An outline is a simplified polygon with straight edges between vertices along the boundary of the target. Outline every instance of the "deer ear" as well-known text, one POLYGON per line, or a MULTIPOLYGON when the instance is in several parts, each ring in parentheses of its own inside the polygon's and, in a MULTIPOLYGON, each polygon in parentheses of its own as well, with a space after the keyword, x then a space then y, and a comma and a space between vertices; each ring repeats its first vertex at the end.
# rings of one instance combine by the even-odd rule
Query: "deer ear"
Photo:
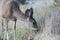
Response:
POLYGON ((33 8, 29 8, 31 9, 27 9, 25 12, 25 15, 28 17, 33 17, 33 8))
POLYGON ((31 6, 30 10, 31 14, 30 17, 33 17, 33 8, 31 6))
POLYGON ((30 15, 30 9, 28 9, 25 11, 25 14, 28 18, 30 15))

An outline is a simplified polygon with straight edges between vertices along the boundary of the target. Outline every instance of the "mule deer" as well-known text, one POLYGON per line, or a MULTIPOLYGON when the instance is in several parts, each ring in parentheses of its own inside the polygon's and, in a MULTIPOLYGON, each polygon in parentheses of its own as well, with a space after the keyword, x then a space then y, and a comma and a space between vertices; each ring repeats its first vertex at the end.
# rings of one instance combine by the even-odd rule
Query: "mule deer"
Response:
MULTIPOLYGON (((17 2, 15 1, 10 0, 6 2, 4 2, 4 4, 2 6, 1 10, 1 14, 3 19, 2 20, 2 33, 3 31, 3 21, 5 21, 6 28, 5 32, 6 30, 7 36, 8 38, 8 24, 9 20, 11 20, 15 22, 14 27, 14 35, 16 35, 16 22, 18 18, 20 20, 26 22, 30 25, 28 26, 32 26, 32 28, 34 28, 37 32, 39 30, 35 19, 33 17, 33 8, 27 9, 25 12, 25 14, 21 11, 17 2)), ((9 38, 6 39, 9 40, 9 38)), ((14 39, 15 40, 15 36, 14 39)))

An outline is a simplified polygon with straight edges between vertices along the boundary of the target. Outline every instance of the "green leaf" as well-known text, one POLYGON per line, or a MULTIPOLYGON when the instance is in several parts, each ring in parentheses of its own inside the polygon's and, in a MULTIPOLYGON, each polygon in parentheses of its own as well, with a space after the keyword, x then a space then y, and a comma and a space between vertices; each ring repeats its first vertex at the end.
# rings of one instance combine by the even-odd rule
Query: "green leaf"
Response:
POLYGON ((60 6, 60 0, 54 0, 54 4, 57 6, 60 6))

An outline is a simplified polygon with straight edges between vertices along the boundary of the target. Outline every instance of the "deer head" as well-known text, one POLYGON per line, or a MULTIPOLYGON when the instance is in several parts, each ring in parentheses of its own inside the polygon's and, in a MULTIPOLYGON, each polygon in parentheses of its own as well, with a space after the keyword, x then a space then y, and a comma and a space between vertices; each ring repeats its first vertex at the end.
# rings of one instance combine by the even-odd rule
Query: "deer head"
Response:
POLYGON ((31 9, 27 9, 25 12, 26 17, 27 15, 27 19, 29 26, 33 28, 33 30, 38 31, 39 31, 39 28, 38 28, 36 20, 33 18, 33 8, 29 8, 31 9))

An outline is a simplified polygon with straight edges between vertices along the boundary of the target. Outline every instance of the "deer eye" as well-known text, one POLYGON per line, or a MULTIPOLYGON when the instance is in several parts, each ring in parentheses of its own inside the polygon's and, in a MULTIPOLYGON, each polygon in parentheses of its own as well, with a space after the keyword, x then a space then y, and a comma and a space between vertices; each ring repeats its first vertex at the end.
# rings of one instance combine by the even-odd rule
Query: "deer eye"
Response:
POLYGON ((32 23, 35 24, 35 22, 32 23))

